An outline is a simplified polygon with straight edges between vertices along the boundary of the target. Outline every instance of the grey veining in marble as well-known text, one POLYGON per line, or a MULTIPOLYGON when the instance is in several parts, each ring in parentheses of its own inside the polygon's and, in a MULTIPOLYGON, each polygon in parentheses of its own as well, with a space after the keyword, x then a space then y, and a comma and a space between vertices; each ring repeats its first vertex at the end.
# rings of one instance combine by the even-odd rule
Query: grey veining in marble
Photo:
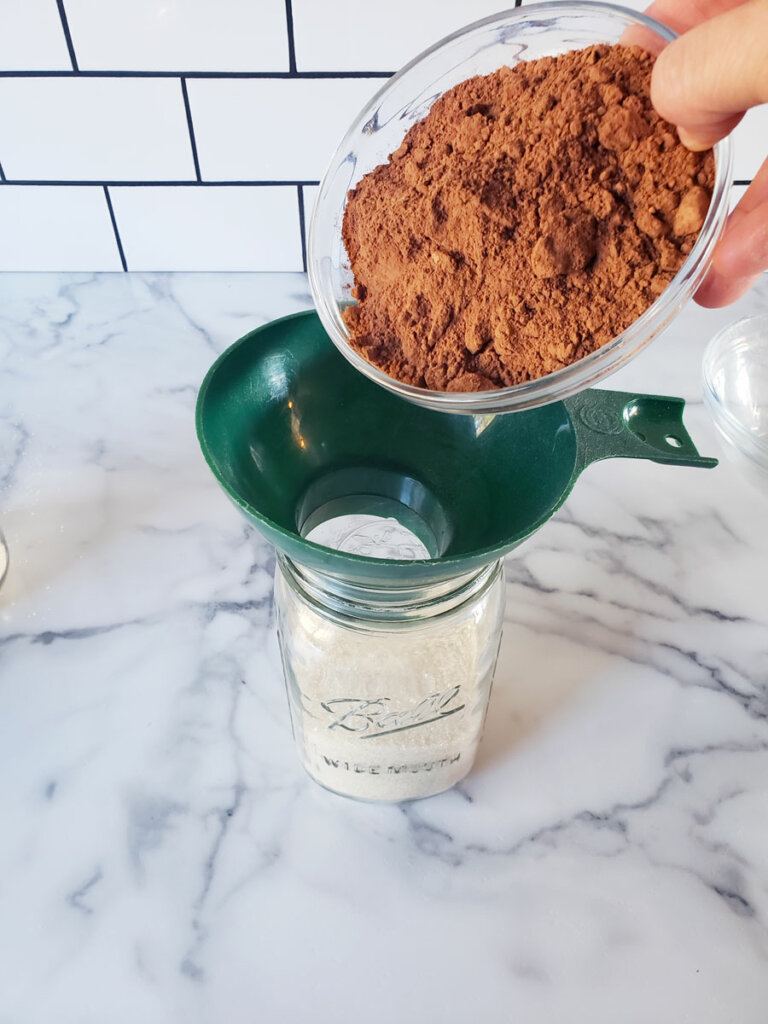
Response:
MULTIPOLYGON (((589 468, 559 515, 507 561, 508 606, 501 660, 478 764, 464 784, 439 797, 400 806, 367 805, 335 798, 306 779, 294 754, 271 610, 273 555, 220 493, 197 448, 193 418, 197 386, 218 352, 258 323, 312 305, 301 275, 105 275, 0 276, 0 520, 12 555, 0 608, 0 1024, 248 1024, 252 1022, 553 1024, 766 1024, 768 1018, 768 501, 725 464, 710 473, 618 460, 589 468)), ((765 280, 735 308, 714 312, 688 307, 665 335, 610 381, 611 387, 684 396, 689 429, 703 454, 718 454, 715 434, 699 396, 702 346, 722 324, 768 306, 765 280)))

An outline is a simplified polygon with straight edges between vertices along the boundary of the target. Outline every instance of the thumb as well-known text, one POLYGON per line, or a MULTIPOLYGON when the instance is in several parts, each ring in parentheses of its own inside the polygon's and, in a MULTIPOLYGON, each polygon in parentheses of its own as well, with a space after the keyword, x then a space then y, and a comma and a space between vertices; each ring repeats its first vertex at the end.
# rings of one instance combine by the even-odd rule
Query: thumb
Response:
POLYGON ((670 44, 657 58, 652 75, 651 96, 653 104, 660 115, 678 127, 681 141, 693 150, 707 149, 733 129, 746 110, 768 100, 768 3, 752 0, 698 25, 670 44))
POLYGON ((727 305, 734 301, 749 288, 759 274, 768 269, 768 160, 766 160, 754 180, 729 218, 724 234, 714 250, 712 265, 705 280, 696 295, 696 301, 702 306, 715 307, 727 305))

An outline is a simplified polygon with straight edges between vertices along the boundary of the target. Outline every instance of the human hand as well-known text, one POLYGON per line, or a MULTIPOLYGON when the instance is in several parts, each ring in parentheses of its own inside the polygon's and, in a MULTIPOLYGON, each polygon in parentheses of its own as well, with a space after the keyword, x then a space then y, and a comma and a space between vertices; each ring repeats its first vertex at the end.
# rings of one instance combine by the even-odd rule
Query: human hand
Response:
MULTIPOLYGON (((747 109, 768 101, 768 0, 657 0, 645 12, 682 34, 657 57, 652 78, 651 99, 659 114, 676 126, 682 142, 693 151, 707 149, 730 132, 739 122, 747 109)), ((715 249, 712 266, 696 295, 696 301, 705 307, 728 306, 747 291, 761 272, 768 269, 768 158, 729 218, 724 234, 715 249)))

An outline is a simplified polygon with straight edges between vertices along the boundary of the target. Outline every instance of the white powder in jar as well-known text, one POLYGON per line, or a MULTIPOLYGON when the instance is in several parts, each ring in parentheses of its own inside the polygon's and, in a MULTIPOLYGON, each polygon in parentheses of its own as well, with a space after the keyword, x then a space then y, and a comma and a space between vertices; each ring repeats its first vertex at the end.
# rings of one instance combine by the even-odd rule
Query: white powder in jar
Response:
POLYGON ((319 784, 344 795, 365 799, 393 801, 427 796, 449 788, 466 775, 472 765, 482 729, 498 649, 503 608, 503 577, 499 567, 491 567, 492 577, 479 591, 454 611, 429 619, 372 628, 370 624, 337 622, 305 601, 277 570, 276 593, 282 653, 295 738, 306 770, 319 784))

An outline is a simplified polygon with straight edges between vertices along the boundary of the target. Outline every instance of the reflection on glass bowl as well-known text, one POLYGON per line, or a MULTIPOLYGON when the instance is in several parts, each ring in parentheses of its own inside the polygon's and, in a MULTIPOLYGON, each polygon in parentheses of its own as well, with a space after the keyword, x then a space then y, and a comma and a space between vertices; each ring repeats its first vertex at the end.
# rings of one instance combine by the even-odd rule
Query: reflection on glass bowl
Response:
POLYGON ((721 438, 726 456, 755 484, 768 492, 768 314, 746 318, 728 326, 713 338, 705 351, 702 370, 704 400, 721 438))
POLYGON ((7 573, 9 561, 7 545, 1 530, 0 533, 0 586, 3 582, 7 573))

